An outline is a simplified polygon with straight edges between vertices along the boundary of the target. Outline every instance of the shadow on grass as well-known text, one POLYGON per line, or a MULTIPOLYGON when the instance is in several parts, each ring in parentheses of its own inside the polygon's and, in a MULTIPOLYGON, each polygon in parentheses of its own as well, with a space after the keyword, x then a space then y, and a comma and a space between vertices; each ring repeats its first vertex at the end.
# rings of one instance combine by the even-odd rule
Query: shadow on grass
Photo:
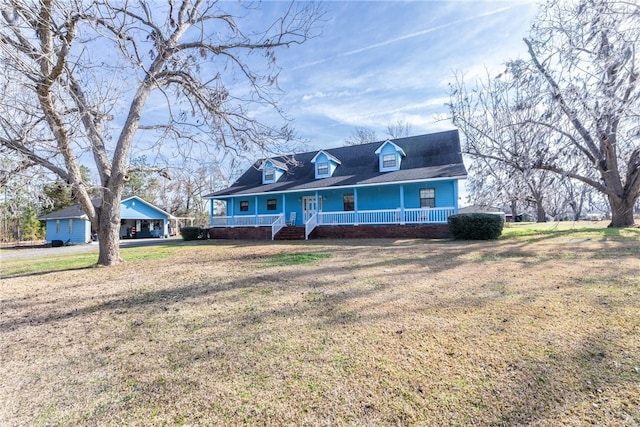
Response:
POLYGON ((551 228, 547 229, 517 230, 513 232, 505 231, 499 240, 505 241, 513 239, 520 240, 525 240, 530 243, 539 242, 552 239, 558 237, 573 237, 587 239, 596 239, 605 240, 610 238, 620 241, 625 241, 634 240, 640 238, 640 227, 613 228, 600 228, 578 227, 579 228, 561 229, 551 228))
POLYGON ((20 278, 27 277, 35 277, 44 276, 53 273, 68 272, 72 271, 91 270, 96 268, 96 264, 88 266, 76 267, 72 267, 57 269, 51 269, 32 272, 18 273, 6 275, 2 275, 2 279, 20 278))
MULTIPOLYGON (((20 328, 52 324, 103 312, 116 319, 130 311, 142 309, 141 317, 131 324, 131 316, 122 317, 133 328, 144 329, 147 316, 182 307, 185 302, 207 305, 212 302, 226 308, 226 303, 248 299, 254 294, 262 296, 254 301, 254 310, 222 311, 219 316, 228 327, 213 332, 219 335, 202 337, 195 331, 188 331, 195 340, 225 343, 225 338, 240 336, 244 340, 241 347, 208 351, 170 342, 166 352, 182 351, 185 363, 201 363, 202 358, 232 357, 224 353, 260 344, 260 337, 266 330, 256 325, 271 325, 284 319, 306 318, 310 320, 309 332, 327 328, 328 336, 336 325, 365 327, 380 318, 402 315, 403 305, 393 307, 389 304, 395 299, 406 298, 402 285, 388 285, 399 272, 383 271, 364 286, 343 287, 340 282, 331 280, 337 273, 334 261, 338 258, 348 261, 339 265, 339 273, 347 277, 375 268, 387 267, 392 271, 403 267, 421 274, 432 274, 474 263, 491 263, 513 258, 530 260, 524 268, 543 268, 552 257, 535 251, 525 242, 515 241, 507 245, 490 242, 404 243, 424 249, 413 257, 398 258, 392 240, 381 246, 379 241, 357 242, 357 247, 327 242, 312 244, 288 244, 285 251, 317 254, 332 253, 335 257, 321 259, 283 277, 278 266, 263 267, 260 261, 273 255, 257 256, 249 259, 245 256, 224 258, 240 264, 249 271, 242 279, 213 279, 203 267, 202 274, 185 283, 177 280, 167 288, 147 290, 133 295, 129 289, 97 303, 93 296, 81 299, 67 293, 55 312, 43 313, 34 305, 24 302, 32 311, 28 316, 7 318, 0 321, 0 331, 14 331, 20 328), (298 298, 293 303, 259 306, 277 292, 286 292, 298 298), (469 259, 470 248, 488 255, 477 259, 469 259), (365 257, 351 261, 350 255, 365 250, 365 257), (363 301, 355 306, 350 305, 355 300, 363 301)), ((485 409, 486 413, 500 414, 494 425, 525 425, 547 420, 559 410, 591 395, 597 396, 599 390, 631 384, 639 378, 630 371, 620 372, 614 363, 619 363, 619 346, 603 326, 603 331, 589 334, 570 353, 550 352, 535 355, 517 352, 505 358, 506 372, 493 367, 496 374, 509 376, 508 386, 504 386, 495 378, 487 377, 488 386, 473 384, 487 394, 485 405, 495 404, 504 409, 499 412, 485 409)), ((507 297, 496 290, 475 295, 439 296, 435 286, 434 293, 423 300, 421 305, 411 308, 415 313, 428 311, 432 317, 445 316, 459 311, 481 309, 498 312, 507 297)), ((425 400, 422 394, 408 384, 399 384, 401 397, 388 393, 397 401, 418 405, 425 400)), ((638 353, 627 357, 622 364, 626 370, 640 363, 638 353)), ((587 259, 604 259, 597 253, 577 248, 578 255, 587 259)), ((498 328, 481 325, 484 334, 499 334, 498 328)), ((400 340, 402 335, 411 332, 391 329, 388 334, 400 340)), ((190 258, 178 261, 185 268, 193 267, 190 258)), ((541 339, 532 342, 531 346, 548 344, 541 339)), ((554 319, 542 318, 539 323, 551 324, 554 319)), ((206 265, 207 270, 215 268, 215 260, 206 265)), ((627 247, 626 256, 632 257, 635 253, 627 247)), ((388 351, 403 351, 399 341, 396 348, 388 351)), ((382 344, 394 347, 393 339, 382 344)), ((636 274, 626 268, 624 275, 636 274)), ((297 356, 306 363, 305 355, 297 356)), ((589 296, 597 304, 597 296, 589 296)), ((629 307, 633 308, 634 301, 629 300, 629 307)), ((408 322, 404 328, 415 327, 408 322)), ((175 314, 178 323, 182 315, 175 314)), ((491 361, 491 353, 485 359, 491 361)))
POLYGON ((590 424, 623 425, 638 425, 640 421, 640 414, 636 392, 639 378, 637 367, 640 362, 639 354, 621 355, 619 345, 604 328, 601 332, 596 332, 582 339, 571 353, 554 352, 554 348, 544 357, 514 360, 510 367, 510 375, 516 378, 521 385, 500 391, 500 405, 509 409, 501 412, 499 422, 495 425, 528 425, 558 420, 571 414, 574 418, 567 423, 574 425, 590 424), (568 408, 573 408, 573 414, 566 412, 568 408))
MULTIPOLYGON (((351 275, 361 271, 380 268, 389 268, 375 277, 379 283, 371 285, 371 289, 362 289, 333 296, 328 300, 334 301, 364 298, 383 290, 386 279, 396 279, 398 273, 393 269, 408 268, 419 273, 424 269, 429 274, 442 273, 465 264, 490 263, 507 260, 520 260, 520 268, 533 269, 545 268, 547 263, 556 261, 556 254, 540 255, 539 251, 527 249, 528 243, 517 242, 507 245, 494 242, 471 242, 453 241, 435 244, 415 244, 426 249, 419 258, 394 258, 393 246, 381 247, 379 243, 368 240, 357 245, 368 247, 366 259, 343 265, 337 271, 334 265, 325 263, 337 257, 349 258, 349 254, 363 250, 349 246, 324 244, 320 246, 300 245, 305 250, 298 252, 288 248, 286 253, 312 255, 312 262, 299 267, 295 274, 284 282, 278 272, 272 273, 268 269, 287 268, 286 264, 267 264, 275 255, 227 257, 225 259, 240 263, 248 263, 247 268, 256 272, 241 280, 213 283, 205 280, 198 283, 186 284, 166 289, 145 292, 138 295, 116 298, 83 308, 49 315, 37 315, 32 317, 0 321, 0 330, 12 330, 23 324, 41 324, 62 319, 76 317, 105 310, 110 311, 161 303, 173 303, 216 295, 230 290, 255 289, 267 283, 276 286, 290 286, 292 282, 298 287, 309 290, 319 287, 327 287, 326 278, 333 278, 337 273, 351 275), (480 252, 480 258, 469 259, 469 251, 480 252)), ((607 260, 635 256, 638 248, 628 247, 611 254, 606 254, 587 249, 573 248, 571 254, 582 259, 607 260)), ((451 302, 452 306, 463 305, 479 306, 494 299, 495 294, 484 297, 474 296, 451 302)), ((92 270, 94 266, 19 275, 14 277, 37 277, 60 271, 92 270)), ((191 260, 182 260, 185 269, 192 268, 191 260)), ((632 276, 640 273, 639 268, 628 272, 632 276)), ((74 298, 74 305, 84 301, 80 298, 74 298)), ((11 299, 5 299, 4 304, 11 304, 11 299)))

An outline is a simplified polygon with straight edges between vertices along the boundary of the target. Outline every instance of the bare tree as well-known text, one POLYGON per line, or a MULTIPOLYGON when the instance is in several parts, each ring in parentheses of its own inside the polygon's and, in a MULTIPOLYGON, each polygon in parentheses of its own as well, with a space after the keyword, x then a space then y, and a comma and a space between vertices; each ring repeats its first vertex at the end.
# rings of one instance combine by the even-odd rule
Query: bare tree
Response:
POLYGON ((347 138, 345 140, 346 145, 357 145, 369 143, 377 141, 376 133, 374 129, 366 127, 356 127, 352 132, 352 134, 347 138))
POLYGON ((536 130, 530 124, 531 118, 538 116, 539 90, 540 79, 536 79, 527 71, 527 65, 521 61, 508 62, 505 72, 494 78, 488 75, 483 79, 479 79, 471 90, 467 89, 462 75, 457 74, 455 82, 451 84, 450 99, 450 109, 453 121, 461 130, 465 137, 462 150, 475 159, 474 164, 470 170, 474 176, 470 181, 474 186, 473 190, 481 196, 491 192, 507 199, 511 205, 514 217, 517 203, 525 202, 536 206, 536 217, 539 222, 546 222, 545 201, 546 189, 554 182, 550 172, 536 169, 538 160, 549 155, 545 147, 549 144, 550 133, 544 129, 536 130))
MULTIPOLYGON (((167 151, 175 158, 204 157, 219 150, 231 150, 238 154, 254 150, 277 150, 295 137, 277 103, 280 90, 277 83, 276 49, 303 43, 314 34, 322 12, 315 3, 292 3, 285 7, 280 17, 272 22, 252 18, 260 15, 260 6, 201 0, 168 1, 164 4, 143 0, 132 2, 114 2, 103 0, 76 2, 5 0, 0 29, 0 67, 5 78, 0 89, 0 141, 2 148, 19 154, 23 163, 40 165, 68 182, 99 235, 99 265, 112 265, 121 261, 119 250, 120 203, 130 168, 129 159, 145 150, 167 151), (81 162, 94 162, 100 181, 103 205, 99 208, 93 205, 80 171, 81 162), (258 120, 249 107, 256 104, 267 106, 282 117, 284 125, 268 126, 258 120)), ((166 165, 148 169, 167 175, 166 165)))
POLYGON ((546 102, 561 113, 562 119, 552 116, 541 116, 534 124, 550 129, 573 149, 556 150, 555 159, 541 159, 537 167, 568 176, 586 183, 607 196, 612 214, 610 226, 618 227, 634 225, 633 208, 640 194, 640 143, 637 111, 640 107, 640 91, 638 86, 640 35, 640 7, 632 2, 604 0, 584 0, 577 3, 550 1, 543 7, 529 37, 524 40, 528 48, 532 64, 546 83, 546 102), (570 167, 577 156, 584 167, 578 170, 570 167))
POLYGON ((387 133, 390 137, 395 139, 398 138, 406 137, 410 136, 411 132, 411 125, 406 121, 401 119, 397 119, 395 123, 389 123, 387 126, 387 133))
POLYGON ((640 195, 640 146, 638 112, 640 105, 640 91, 638 87, 639 59, 636 52, 640 45, 640 6, 625 1, 591 0, 564 2, 549 0, 533 24, 530 37, 525 39, 531 59, 526 63, 522 61, 511 62, 510 77, 513 84, 500 86, 489 78, 469 92, 459 80, 452 88, 452 112, 454 119, 476 146, 469 151, 518 167, 525 163, 528 169, 544 170, 585 183, 607 197, 611 213, 611 227, 634 225, 633 208, 640 195), (483 100, 489 96, 496 96, 505 106, 490 125, 484 114, 478 111, 489 106, 486 115, 491 115, 494 107, 483 100), (521 136, 508 144, 503 134, 517 130, 521 136), (527 111, 526 115, 504 114, 509 111, 527 111), (513 99, 514 87, 519 87, 521 96, 513 99))

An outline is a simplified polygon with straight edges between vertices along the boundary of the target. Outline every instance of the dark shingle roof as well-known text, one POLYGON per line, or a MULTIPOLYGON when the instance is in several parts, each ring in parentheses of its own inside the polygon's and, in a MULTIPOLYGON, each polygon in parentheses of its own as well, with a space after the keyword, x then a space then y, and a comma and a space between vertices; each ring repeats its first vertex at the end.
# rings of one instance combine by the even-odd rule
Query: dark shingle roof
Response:
MULTIPOLYGON (((375 152, 385 141, 323 150, 342 161, 330 178, 316 179, 314 167, 311 161, 318 151, 302 153, 292 156, 298 164, 289 166, 289 171, 278 182, 271 184, 262 184, 262 174, 258 167, 265 159, 260 160, 247 170, 232 186, 204 197, 211 198, 223 196, 291 191, 301 191, 334 187, 379 184, 451 177, 462 177, 468 175, 462 160, 458 131, 453 130, 436 133, 391 140, 407 154, 402 160, 400 170, 391 172, 379 172, 379 160, 375 152)), ((285 162, 284 158, 275 157, 275 160, 285 162)))
MULTIPOLYGON (((89 219, 79 204, 77 204, 72 206, 59 210, 43 215, 38 218, 39 220, 62 219, 89 219)), ((100 207, 102 203, 102 199, 93 199, 92 202, 96 208, 100 207)))

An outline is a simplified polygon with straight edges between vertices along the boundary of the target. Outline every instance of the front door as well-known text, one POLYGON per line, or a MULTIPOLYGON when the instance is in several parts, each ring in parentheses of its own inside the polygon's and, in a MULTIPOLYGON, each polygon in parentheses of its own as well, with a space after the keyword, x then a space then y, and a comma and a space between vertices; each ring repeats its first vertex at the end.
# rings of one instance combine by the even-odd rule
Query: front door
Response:
POLYGON ((319 198, 317 206, 315 196, 305 196, 302 200, 302 205, 303 219, 305 223, 307 222, 310 217, 318 211, 322 209, 322 200, 323 199, 319 198))

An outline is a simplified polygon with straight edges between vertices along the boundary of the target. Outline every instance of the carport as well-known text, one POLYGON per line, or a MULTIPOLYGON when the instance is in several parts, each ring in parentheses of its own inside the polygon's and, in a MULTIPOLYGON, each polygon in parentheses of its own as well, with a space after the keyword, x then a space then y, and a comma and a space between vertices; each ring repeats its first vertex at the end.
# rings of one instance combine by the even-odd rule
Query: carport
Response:
POLYGON ((170 233, 169 228, 170 222, 174 217, 168 213, 146 201, 136 196, 122 200, 121 213, 121 217, 120 238, 127 238, 169 237, 170 233))

